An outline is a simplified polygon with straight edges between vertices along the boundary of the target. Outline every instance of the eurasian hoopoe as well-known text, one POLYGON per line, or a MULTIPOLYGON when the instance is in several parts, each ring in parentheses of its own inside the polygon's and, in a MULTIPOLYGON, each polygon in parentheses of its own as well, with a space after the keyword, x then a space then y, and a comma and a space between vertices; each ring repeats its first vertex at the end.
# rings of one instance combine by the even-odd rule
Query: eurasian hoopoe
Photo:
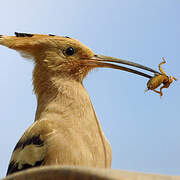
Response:
POLYGON ((158 73, 157 71, 141 65, 127 61, 115 58, 99 55, 95 55, 93 51, 78 41, 68 37, 63 37, 51 35, 46 35, 19 33, 15 33, 16 36, 0 36, 0 44, 21 52, 23 56, 30 57, 34 60, 35 64, 33 75, 33 82, 38 104, 36 114, 35 121, 25 132, 15 147, 9 165, 7 175, 32 167, 57 164, 60 165, 78 165, 92 167, 100 167, 111 168, 111 163, 112 155, 110 146, 104 135, 99 122, 97 118, 88 94, 83 86, 82 81, 89 71, 98 67, 105 67, 118 69, 134 73, 150 78, 151 76, 141 72, 114 64, 115 63, 120 63, 133 66, 153 72, 158 73))

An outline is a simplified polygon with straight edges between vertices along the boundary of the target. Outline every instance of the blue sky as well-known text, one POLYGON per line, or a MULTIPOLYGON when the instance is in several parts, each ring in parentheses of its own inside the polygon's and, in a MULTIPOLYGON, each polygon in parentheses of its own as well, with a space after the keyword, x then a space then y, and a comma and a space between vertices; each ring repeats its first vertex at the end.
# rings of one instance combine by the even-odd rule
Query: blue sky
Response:
MULTIPOLYGON (((88 46, 96 53, 112 56, 134 61, 156 69, 163 55, 166 59, 168 63, 163 66, 169 75, 173 75, 180 79, 180 25, 179 21, 180 15, 180 0, 153 0, 149 1, 141 0, 77 0, 61 1, 57 0, 37 1, 33 0, 29 1, 17 0, 13 1, 7 0, 1 2, 1 25, 0 34, 8 35, 12 35, 15 31, 20 32, 65 35, 75 38, 79 40, 88 46)), ((180 96, 179 91, 180 85, 180 81, 173 83, 169 89, 164 89, 164 95, 161 100, 157 94, 151 92, 143 93, 146 87, 147 79, 136 75, 116 70, 108 69, 98 69, 89 74, 84 83, 89 93, 100 121, 105 133, 111 144, 113 152, 113 157, 112 168, 126 170, 153 173, 159 173, 173 175, 180 175, 180 105, 180 96)), ((0 106, 1 121, 0 132, 0 177, 5 176, 11 154, 15 145, 23 133, 28 127, 33 122, 36 108, 36 99, 33 93, 32 78, 33 63, 29 60, 25 60, 16 52, 1 46, 0 49, 0 76, 1 82, 0 97, 1 101, 0 106)))

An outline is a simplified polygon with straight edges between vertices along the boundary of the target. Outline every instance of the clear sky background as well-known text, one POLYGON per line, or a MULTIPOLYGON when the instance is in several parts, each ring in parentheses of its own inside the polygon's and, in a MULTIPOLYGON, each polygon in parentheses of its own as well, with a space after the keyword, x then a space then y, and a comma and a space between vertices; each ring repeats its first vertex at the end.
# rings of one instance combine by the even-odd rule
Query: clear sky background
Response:
MULTIPOLYGON (((169 75, 173 75, 179 79, 179 81, 173 83, 169 89, 164 89, 164 94, 161 100, 159 95, 152 92, 143 93, 146 87, 147 79, 134 74, 110 69, 99 69, 89 74, 84 83, 89 93, 100 121, 104 130, 105 134, 111 143, 113 154, 112 168, 117 169, 143 172, 154 173, 159 173, 173 175, 180 175, 180 76, 180 0, 116 0, 70 0, 66 1, 58 0, 33 0, 29 1, 19 0, 7 0, 1 2, 1 8, 0 15, 1 19, 0 34, 7 35, 13 35, 14 31, 20 32, 65 35, 75 38, 79 40, 91 48, 96 53, 112 56, 134 61, 156 69, 161 60, 162 55, 168 62, 163 66, 169 75)), ((1 124, 0 129, 0 177, 5 176, 8 164, 14 147, 17 142, 23 133, 33 122, 36 108, 36 99, 33 93, 32 78, 33 62, 25 60, 16 52, 1 46, 0 49, 0 79, 1 83, 0 94, 0 120, 1 124)))

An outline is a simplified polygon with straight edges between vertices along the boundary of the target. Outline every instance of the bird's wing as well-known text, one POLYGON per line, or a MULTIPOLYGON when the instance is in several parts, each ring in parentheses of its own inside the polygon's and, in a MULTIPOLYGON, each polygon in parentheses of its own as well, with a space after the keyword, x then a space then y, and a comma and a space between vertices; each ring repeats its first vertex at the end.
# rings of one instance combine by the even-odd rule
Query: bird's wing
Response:
POLYGON ((48 121, 38 121, 34 123, 25 131, 25 132, 21 138, 16 145, 12 154, 12 155, 7 172, 7 175, 23 170, 29 168, 43 165, 43 163, 47 149, 45 142, 45 135, 47 135, 53 131, 52 127, 48 121))

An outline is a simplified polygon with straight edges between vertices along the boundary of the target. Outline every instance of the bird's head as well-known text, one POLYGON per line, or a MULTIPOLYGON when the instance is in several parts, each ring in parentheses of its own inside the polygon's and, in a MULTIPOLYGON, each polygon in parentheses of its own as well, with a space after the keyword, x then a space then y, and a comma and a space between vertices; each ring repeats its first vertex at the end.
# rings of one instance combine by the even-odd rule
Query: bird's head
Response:
POLYGON ((105 67, 118 69, 134 73, 150 78, 151 76, 135 70, 117 65, 118 64, 124 64, 137 67, 146 70, 150 71, 154 73, 158 73, 158 72, 150 68, 143 66, 139 64, 124 60, 96 54, 89 48, 78 41, 74 39, 67 37, 58 36, 52 35, 28 34, 24 33, 15 33, 16 36, 0 36, 0 44, 16 50, 20 52, 23 56, 30 57, 34 59, 36 65, 40 65, 40 67, 46 72, 50 72, 58 74, 62 76, 72 77, 76 79, 81 81, 87 74, 91 69, 99 67, 105 67))

